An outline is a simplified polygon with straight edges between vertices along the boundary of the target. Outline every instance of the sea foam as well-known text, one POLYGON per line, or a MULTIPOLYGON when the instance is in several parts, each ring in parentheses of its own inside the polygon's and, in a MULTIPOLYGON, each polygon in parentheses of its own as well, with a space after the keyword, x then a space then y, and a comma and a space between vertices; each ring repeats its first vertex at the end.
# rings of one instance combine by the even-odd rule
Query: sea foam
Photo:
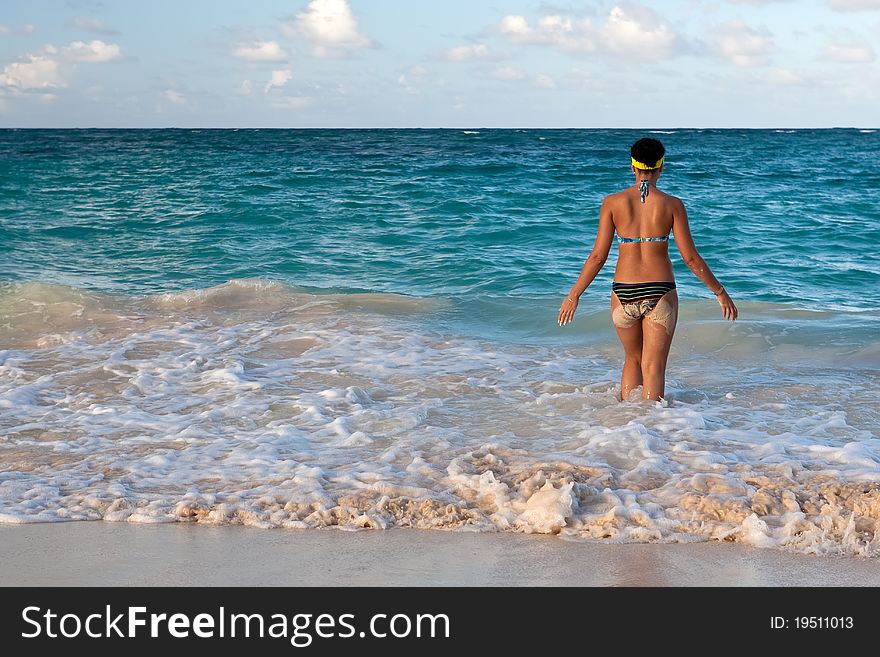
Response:
POLYGON ((396 295, 316 294, 273 281, 236 280, 213 288, 140 297, 92 293, 62 286, 30 283, 7 286, 0 296, 0 523, 81 520, 242 524, 257 527, 375 529, 401 527, 556 534, 570 540, 679 542, 716 539, 822 554, 880 554, 880 454, 875 372, 832 367, 845 345, 823 358, 819 339, 807 358, 771 355, 791 338, 768 317, 734 327, 686 315, 674 344, 669 373, 669 402, 617 401, 620 355, 612 342, 528 343, 452 334, 418 321, 449 302, 396 295), (737 348, 753 333, 755 349, 737 348), (733 342, 726 330, 742 331, 733 342))

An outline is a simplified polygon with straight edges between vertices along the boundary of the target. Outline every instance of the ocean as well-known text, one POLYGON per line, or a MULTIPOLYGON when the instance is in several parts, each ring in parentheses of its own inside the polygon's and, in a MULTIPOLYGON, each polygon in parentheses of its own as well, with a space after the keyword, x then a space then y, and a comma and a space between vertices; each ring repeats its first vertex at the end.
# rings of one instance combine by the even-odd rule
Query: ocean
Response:
POLYGON ((880 250, 880 132, 867 129, 787 130, 473 130, 0 130, 0 523, 80 520, 230 524, 307 530, 402 527, 557 534, 561 539, 621 542, 731 541, 818 554, 880 556, 880 250), (617 401, 622 353, 609 319, 609 295, 618 247, 583 297, 573 323, 558 327, 556 314, 591 248, 603 196, 632 184, 628 147, 641 136, 660 137, 668 150, 660 188, 684 199, 697 247, 739 307, 740 320, 726 323, 713 296, 687 269, 669 242, 682 307, 667 372, 667 401, 617 401))

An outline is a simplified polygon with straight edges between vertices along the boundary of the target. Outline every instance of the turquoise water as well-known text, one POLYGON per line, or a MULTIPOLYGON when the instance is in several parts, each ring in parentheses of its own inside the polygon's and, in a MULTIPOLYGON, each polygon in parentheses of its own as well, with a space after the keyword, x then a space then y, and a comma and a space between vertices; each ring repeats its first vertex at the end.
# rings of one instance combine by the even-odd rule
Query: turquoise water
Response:
MULTIPOLYGON (((479 135, 450 130, 0 130, 0 279, 53 281, 98 290, 140 293, 207 287, 235 278, 270 278, 317 290, 390 292, 461 299, 564 296, 592 243, 602 196, 632 183, 627 163, 628 146, 645 132, 627 130, 479 130, 479 135)), ((880 235, 879 132, 844 130, 680 130, 659 135, 669 150, 661 188, 685 200, 698 248, 736 299, 788 303, 801 308, 864 310, 877 308, 880 293, 880 235)), ((674 256, 677 277, 684 296, 706 296, 701 285, 674 256)), ((611 261, 596 282, 604 297, 614 268, 611 261)))
POLYGON ((239 130, 0 130, 0 523, 84 519, 237 523, 263 527, 420 527, 560 533, 572 539, 639 541, 731 540, 817 553, 880 555, 880 411, 876 400, 880 374, 880 173, 880 133, 868 130, 239 130), (556 313, 592 246, 601 198, 632 183, 627 149, 645 133, 664 140, 668 162, 659 187, 684 199, 698 248, 740 307, 740 321, 724 322, 716 302, 670 249, 682 302, 663 403, 618 402, 621 351, 607 313, 617 248, 581 303, 573 324, 557 327, 556 313))

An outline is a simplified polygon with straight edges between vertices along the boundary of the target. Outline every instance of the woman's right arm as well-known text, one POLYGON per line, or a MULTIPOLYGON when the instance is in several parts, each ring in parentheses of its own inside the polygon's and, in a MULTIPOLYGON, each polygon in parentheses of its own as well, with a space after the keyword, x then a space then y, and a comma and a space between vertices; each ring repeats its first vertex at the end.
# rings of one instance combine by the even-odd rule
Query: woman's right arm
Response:
POLYGON ((606 197, 601 204, 598 230, 592 251, 585 261, 580 274, 560 308, 557 319, 560 326, 564 325, 572 321, 580 297, 586 289, 590 285, 604 265, 611 247, 615 230, 609 197, 606 197))
POLYGON ((721 284, 711 271, 708 265, 698 252, 690 231, 686 210, 683 203, 680 199, 673 199, 673 232, 676 245, 685 263, 695 275, 699 279, 715 294, 721 307, 725 319, 735 320, 738 316, 738 311, 735 305, 721 284))

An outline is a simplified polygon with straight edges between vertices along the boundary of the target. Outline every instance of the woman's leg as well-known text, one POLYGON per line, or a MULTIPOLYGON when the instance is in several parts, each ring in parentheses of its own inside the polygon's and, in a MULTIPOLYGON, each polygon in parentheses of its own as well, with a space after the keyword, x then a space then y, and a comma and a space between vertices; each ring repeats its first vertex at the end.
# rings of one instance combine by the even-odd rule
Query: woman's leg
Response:
POLYGON ((642 372, 644 379, 642 394, 643 398, 648 399, 658 400, 665 395, 665 375, 668 356, 677 321, 678 311, 678 296, 674 289, 666 293, 652 310, 646 314, 642 322, 643 341, 642 356, 642 372))
POLYGON ((611 299, 611 310, 612 322, 625 351, 625 360, 621 377, 621 400, 626 400, 632 390, 642 384, 642 371, 641 364, 643 344, 642 321, 631 317, 626 313, 616 295, 612 292, 611 299))

